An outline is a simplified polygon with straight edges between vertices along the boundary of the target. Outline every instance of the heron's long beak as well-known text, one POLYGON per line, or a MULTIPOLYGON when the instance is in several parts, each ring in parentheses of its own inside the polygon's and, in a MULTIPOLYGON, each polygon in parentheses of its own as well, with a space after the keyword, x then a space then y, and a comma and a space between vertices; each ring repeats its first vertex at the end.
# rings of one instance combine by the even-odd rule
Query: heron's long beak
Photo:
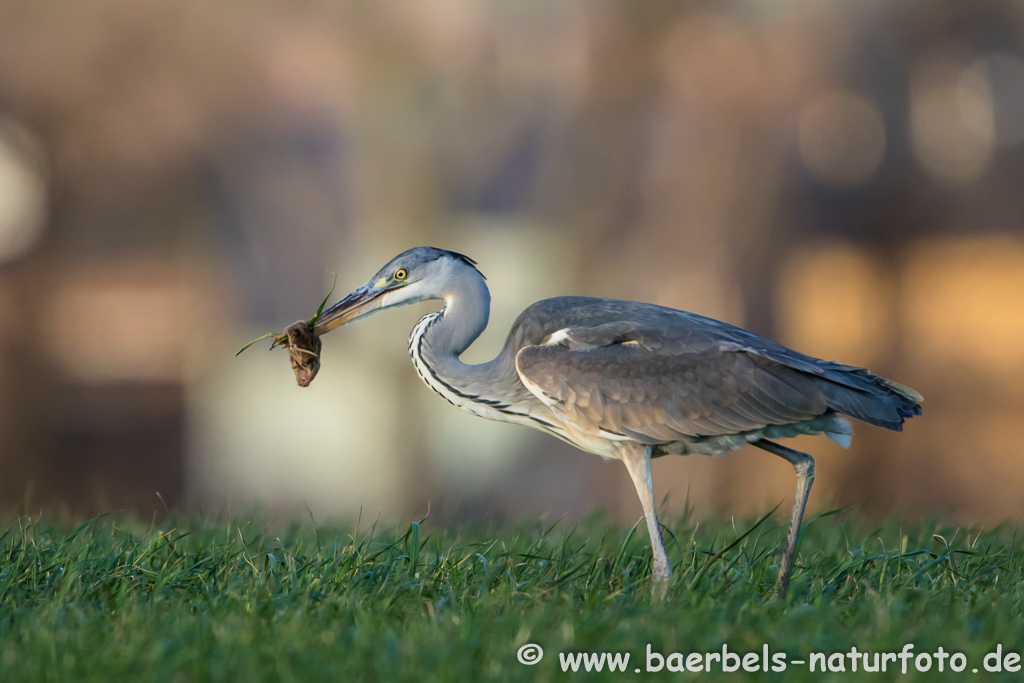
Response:
POLYGON ((319 336, 336 328, 364 317, 380 309, 383 304, 382 298, 390 289, 378 287, 368 284, 363 285, 322 312, 314 325, 314 332, 319 336))

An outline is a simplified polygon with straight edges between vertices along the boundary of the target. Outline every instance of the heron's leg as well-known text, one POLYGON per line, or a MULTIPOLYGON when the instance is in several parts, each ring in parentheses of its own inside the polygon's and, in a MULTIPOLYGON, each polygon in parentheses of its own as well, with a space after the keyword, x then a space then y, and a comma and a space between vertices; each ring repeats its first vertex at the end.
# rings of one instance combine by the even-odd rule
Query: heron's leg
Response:
POLYGON ((777 597, 784 597, 787 591, 798 537, 806 504, 815 476, 815 466, 813 458, 809 455, 764 439, 760 439, 752 444, 787 460, 793 466, 797 476, 797 485, 790 526, 787 537, 785 550, 781 560, 774 592, 777 597))
POLYGON ((639 444, 628 444, 621 447, 620 455, 631 477, 642 505, 650 537, 653 556, 653 580, 655 597, 664 599, 672 570, 663 541, 656 514, 650 460, 651 451, 649 447, 639 444))

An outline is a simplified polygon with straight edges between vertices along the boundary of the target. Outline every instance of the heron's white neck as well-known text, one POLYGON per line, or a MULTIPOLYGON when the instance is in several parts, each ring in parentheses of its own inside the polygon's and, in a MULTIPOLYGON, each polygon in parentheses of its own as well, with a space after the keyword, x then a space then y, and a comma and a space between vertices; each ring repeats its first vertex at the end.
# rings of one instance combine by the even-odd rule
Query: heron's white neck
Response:
POLYGON ((422 379, 439 394, 455 405, 485 417, 497 418, 487 406, 498 401, 488 400, 504 377, 515 372, 514 365, 510 365, 502 355, 487 363, 471 365, 462 362, 459 357, 479 336, 486 327, 489 319, 490 295, 485 280, 474 269, 461 269, 449 279, 449 285, 443 295, 444 309, 425 315, 413 329, 409 341, 410 355, 422 379))
POLYGON ((477 339, 487 326, 489 320, 490 304, 490 294, 484 278, 475 269, 460 268, 457 275, 450 280, 444 295, 445 306, 440 313, 440 318, 430 326, 428 344, 440 354, 449 355, 456 359, 477 339))

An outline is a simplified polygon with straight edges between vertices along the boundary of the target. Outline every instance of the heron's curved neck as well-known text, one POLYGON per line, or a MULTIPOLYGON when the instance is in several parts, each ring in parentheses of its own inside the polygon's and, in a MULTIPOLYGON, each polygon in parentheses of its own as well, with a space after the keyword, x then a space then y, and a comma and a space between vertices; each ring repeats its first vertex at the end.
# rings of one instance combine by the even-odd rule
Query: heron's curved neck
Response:
POLYGON ((475 271, 464 271, 459 277, 454 278, 444 296, 445 304, 438 317, 426 331, 426 342, 435 353, 457 361, 459 356, 477 339, 487 326, 489 320, 490 304, 490 294, 484 278, 475 271))
POLYGON ((490 306, 490 295, 485 280, 476 271, 465 271, 451 281, 449 288, 444 294, 444 308, 422 318, 410 334, 410 354, 421 376, 428 385, 451 402, 464 408, 465 399, 477 399, 486 395, 488 389, 496 380, 510 371, 501 361, 501 356, 490 362, 474 365, 463 363, 459 357, 479 336, 487 326, 490 306))

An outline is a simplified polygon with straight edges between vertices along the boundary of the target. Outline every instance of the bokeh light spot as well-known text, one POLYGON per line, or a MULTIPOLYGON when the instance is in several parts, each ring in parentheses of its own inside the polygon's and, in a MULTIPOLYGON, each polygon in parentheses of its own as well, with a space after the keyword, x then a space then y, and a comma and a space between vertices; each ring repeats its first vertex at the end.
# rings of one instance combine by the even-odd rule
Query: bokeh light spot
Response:
POLYGON ((921 166, 935 178, 949 185, 966 185, 976 180, 988 167, 995 140, 995 131, 992 93, 987 74, 982 70, 928 62, 912 75, 911 94, 911 139, 914 153, 921 166))
POLYGON ((864 97, 842 90, 831 90, 819 94, 800 110, 798 134, 801 158, 808 169, 824 183, 841 188, 849 188, 866 182, 879 168, 884 157, 886 136, 884 122, 876 106, 864 97))
POLYGON ((982 58, 975 67, 988 79, 991 88, 996 144, 1006 147, 1017 145, 1024 142, 1024 60, 1017 56, 1004 53, 992 53, 982 58))
POLYGON ((849 362, 867 364, 874 360, 883 342, 885 322, 885 301, 887 296, 878 273, 878 266, 866 251, 845 243, 817 245, 798 249, 787 258, 780 282, 778 302, 779 325, 787 344, 827 359, 842 358, 849 362))
POLYGON ((41 232, 45 210, 46 191, 38 154, 34 153, 38 148, 32 135, 21 126, 8 119, 0 118, 0 263, 15 259, 26 253, 37 241, 41 232))

